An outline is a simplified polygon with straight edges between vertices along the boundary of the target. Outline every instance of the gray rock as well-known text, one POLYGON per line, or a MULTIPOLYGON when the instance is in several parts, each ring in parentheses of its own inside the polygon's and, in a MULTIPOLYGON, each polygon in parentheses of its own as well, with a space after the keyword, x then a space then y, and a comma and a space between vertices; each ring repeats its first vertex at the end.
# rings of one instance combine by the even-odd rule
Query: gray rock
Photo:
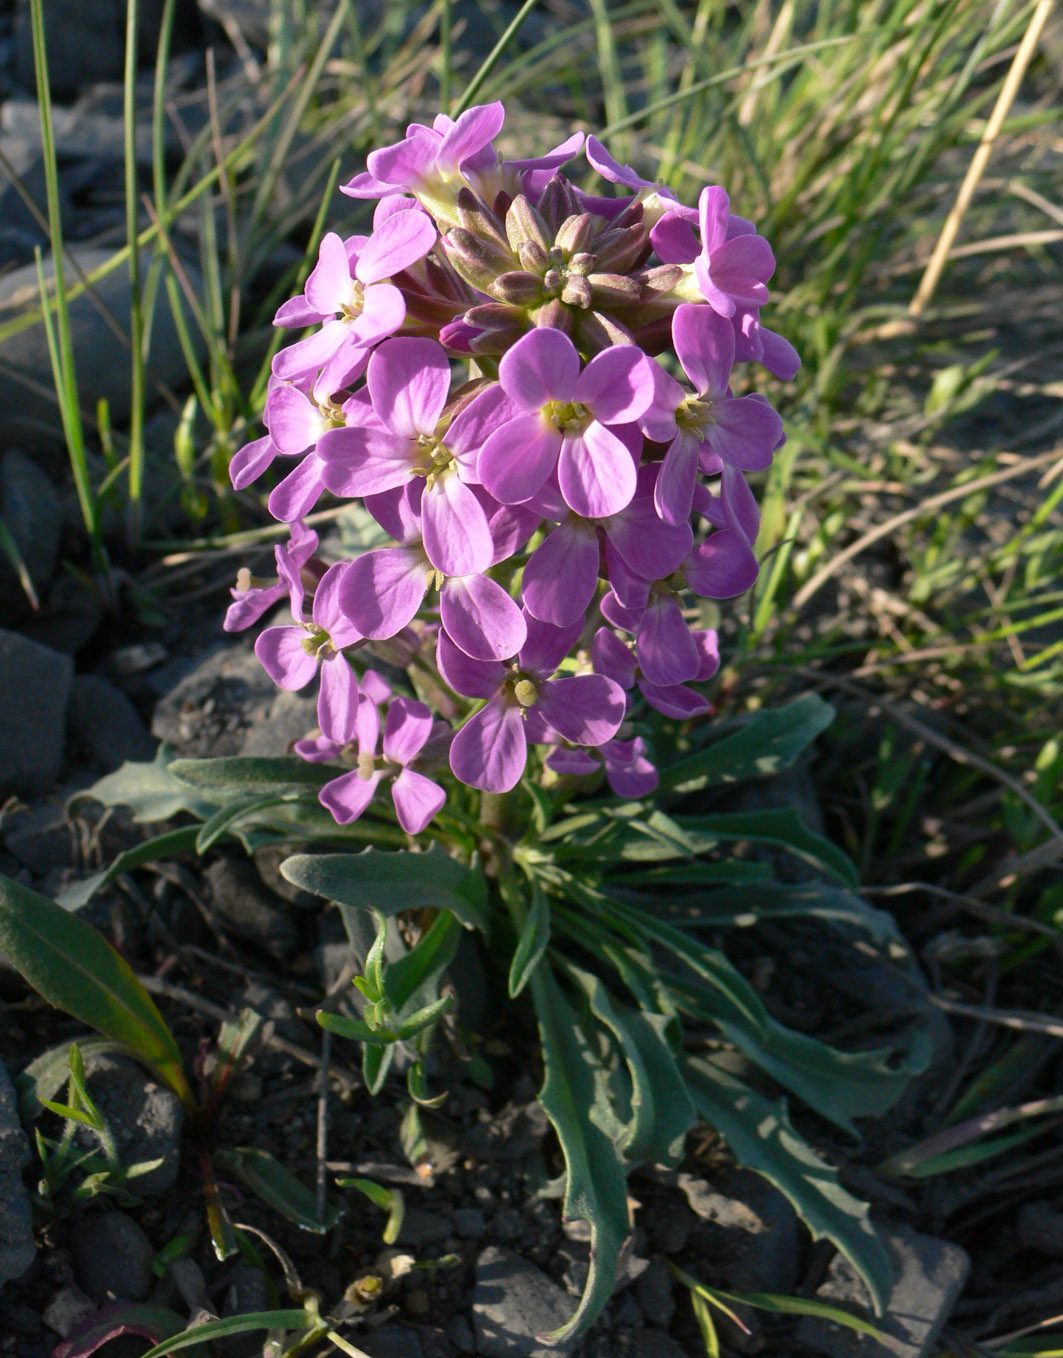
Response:
POLYGON ((1017 1227, 1019 1241, 1023 1246, 1053 1257, 1063 1257, 1063 1213, 1056 1211, 1046 1199, 1024 1204, 1019 1213, 1017 1227))
POLYGON ((281 991, 263 981, 251 980, 235 997, 234 1006, 237 1010, 250 1009, 273 1024, 276 1034, 287 1041, 313 1047, 317 1040, 310 1027, 297 1016, 291 1004, 281 991))
POLYGON ((92 584, 72 574, 60 573, 53 581, 40 610, 20 623, 20 631, 35 642, 66 654, 75 655, 95 634, 103 618, 103 604, 99 594, 92 584))
POLYGON ((424 1358, 424 1352, 418 1335, 413 1331, 405 1327, 389 1325, 373 1333, 358 1337, 358 1344, 370 1358, 424 1358))
MULTIPOLYGON (((0 514, 38 594, 42 596, 55 571, 63 523, 62 508, 58 493, 46 473, 30 458, 13 448, 0 458, 0 514)), ((0 589, 20 589, 14 568, 5 554, 0 554, 0 589)))
POLYGON ((511 1250, 489 1245, 480 1255, 477 1262, 473 1315, 477 1352, 487 1358, 548 1358, 552 1355, 572 1352, 572 1344, 547 1347, 536 1341, 538 1336, 557 1329, 571 1316, 573 1300, 545 1274, 511 1250))
POLYGON ((849 1304, 887 1337, 880 1343, 849 1329, 806 1316, 800 1321, 795 1335, 799 1344, 832 1358, 926 1358, 957 1303, 969 1270, 969 1258, 961 1247, 898 1226, 882 1236, 894 1270, 894 1284, 882 1317, 874 1316, 865 1286, 843 1255, 834 1256, 826 1279, 815 1294, 818 1300, 849 1304))
POLYGON ((472 1327, 466 1316, 460 1313, 456 1313, 447 1320, 445 1327, 446 1333, 461 1354, 472 1354, 476 1352, 476 1342, 472 1327))
MULTIPOLYGON (((82 86, 99 81, 118 80, 122 77, 125 47, 124 35, 125 7, 123 0, 96 0, 90 5, 81 4, 78 0, 49 0, 44 8, 50 90, 59 99, 71 96, 82 86)), ((30 7, 28 0, 20 0, 16 7, 14 32, 16 81, 27 89, 35 88, 30 7)), ((152 57, 153 34, 156 43, 162 14, 161 0, 140 0, 139 47, 144 57, 152 57)))
POLYGON ((74 748, 104 772, 110 772, 126 761, 151 761, 155 750, 155 744, 136 709, 124 693, 104 677, 92 674, 77 675, 73 680, 69 713, 69 728, 74 748))
POLYGON ((425 1209, 414 1207, 408 1207, 405 1212, 401 1229, 398 1238, 398 1243, 415 1247, 441 1242, 447 1238, 452 1232, 450 1223, 443 1217, 425 1209))
POLYGON ((675 1312, 674 1282, 665 1264, 659 1258, 651 1261, 643 1273, 634 1282, 633 1295, 646 1319, 656 1326, 668 1327, 675 1312))
MULTIPOLYGON (((130 410, 130 366, 128 355, 104 319, 95 299, 121 324, 128 322, 130 295, 128 268, 120 264, 94 283, 92 299, 86 292, 71 301, 69 309, 71 336, 82 408, 94 410, 99 399, 107 400, 113 425, 123 425, 130 410)), ((51 363, 42 321, 0 342, 0 406, 5 412, 5 441, 35 446, 61 443, 63 437, 58 405, 50 388, 51 363)), ((176 389, 187 382, 187 368, 168 301, 161 293, 154 313, 148 366, 149 378, 176 389)), ((0 322, 9 321, 26 309, 38 307, 39 291, 36 265, 28 265, 0 277, 0 322)), ((93 247, 73 246, 66 252, 86 274, 114 258, 111 251, 93 247)), ((73 267, 68 266, 63 274, 70 287, 78 280, 73 267)), ((46 278, 54 274, 54 261, 50 256, 43 264, 46 278)), ((194 286, 199 280, 194 266, 186 265, 194 286)), ((195 326, 192 340, 202 350, 195 326)), ((144 270, 151 261, 145 252, 144 270)))
POLYGON ((47 791, 56 781, 63 758, 66 710, 72 681, 72 665, 69 657, 11 632, 0 630, 0 800, 13 792, 30 796, 47 791))
POLYGON ((34 1259, 35 1253, 30 1202, 20 1173, 32 1158, 28 1141, 19 1121, 15 1093, 5 1067, 0 1062, 0 1286, 24 1273, 34 1259))
POLYGON ((99 1305, 113 1300, 144 1301, 150 1293, 154 1277, 152 1269, 155 1249, 141 1227, 126 1213, 114 1210, 88 1213, 71 1231, 70 1246, 75 1276, 80 1287, 99 1305))
POLYGON ((220 858, 203 873, 211 892, 211 899, 216 915, 227 930, 279 958, 288 957, 297 944, 298 933, 287 906, 271 894, 263 885, 251 864, 220 858))
POLYGON ((687 1358, 686 1353, 674 1339, 662 1328, 638 1329, 631 1336, 630 1346, 627 1351, 630 1358, 687 1358))
POLYGON ((69 1286, 61 1289, 55 1293, 43 1310, 42 1317, 44 1323, 62 1338, 66 1338, 76 1325, 87 1318, 96 1309, 91 1299, 84 1294, 79 1287, 69 1286))
MULTIPOLYGON (((115 1139, 119 1161, 126 1168, 152 1161, 161 1161, 156 1167, 132 1179, 128 1187, 139 1196, 157 1195, 173 1186, 179 1169, 179 1146, 184 1116, 181 1102, 170 1090, 154 1082, 149 1074, 135 1063, 118 1056, 93 1055, 86 1058, 87 1087, 101 1114, 107 1122, 115 1139)), ((79 1130, 79 1141, 92 1135, 79 1130)), ((96 1146, 95 1137, 84 1144, 96 1146)))
POLYGON ((316 726, 316 700, 312 695, 290 694, 278 689, 256 658, 249 640, 219 648, 198 660, 165 690, 155 710, 151 729, 156 738, 174 745, 182 755, 192 757, 242 754, 283 755, 293 730, 301 737, 316 726), (281 729, 273 727, 275 712, 281 729))

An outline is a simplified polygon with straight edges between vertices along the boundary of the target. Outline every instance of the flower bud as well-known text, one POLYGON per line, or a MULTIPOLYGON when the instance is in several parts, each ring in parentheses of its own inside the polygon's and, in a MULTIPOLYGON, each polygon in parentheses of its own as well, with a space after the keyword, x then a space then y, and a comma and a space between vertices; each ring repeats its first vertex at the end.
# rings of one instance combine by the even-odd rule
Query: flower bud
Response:
POLYGON ((579 211, 579 206, 570 186, 561 176, 555 175, 547 184, 538 201, 537 208, 547 226, 548 235, 552 237, 566 219, 579 211))
POLYGON ((472 354, 501 355, 517 341, 529 328, 528 314, 522 309, 498 302, 484 304, 470 308, 461 319, 476 332, 469 337, 468 343, 472 354))
POLYGON ((515 262, 509 251, 500 249, 495 241, 468 230, 457 226, 442 236, 441 244, 446 257, 456 272, 467 282, 481 291, 486 291, 500 274, 511 271, 515 262))
POLYGON ((578 274, 584 276, 590 275, 593 271, 597 262, 597 255, 588 252, 582 251, 574 254, 569 261, 567 267, 569 274, 578 274))
POLYGON ((589 274, 586 280, 592 292, 594 306, 598 308, 630 305, 638 301, 642 290, 640 284, 635 278, 615 273, 596 273, 589 274))
POLYGON ((595 246, 598 268, 605 272, 626 273, 639 264, 650 254, 651 247, 648 235, 641 226, 636 225, 623 230, 611 229, 597 239, 595 246))
POLYGON ((522 243, 533 243, 545 252, 551 243, 548 229, 541 215, 522 193, 514 199, 505 217, 505 230, 510 244, 519 254, 522 243))
POLYGON ((515 247, 522 267, 526 270, 540 275, 544 274, 549 266, 549 260, 546 249, 534 241, 522 241, 515 247))
POLYGON ((559 329, 567 333, 573 332, 573 312, 558 299, 553 299, 545 303, 532 317, 537 328, 559 329))
POLYGON ((507 272, 498 276, 486 290, 494 297, 503 302, 520 307, 539 304, 543 298, 543 280, 536 274, 521 270, 507 272))
POLYGON ((564 251, 566 257, 586 251, 593 242, 598 230, 598 221, 592 213, 572 214, 565 219, 555 234, 554 245, 564 251))
POLYGON ((590 356, 616 346, 634 343, 633 336, 627 328, 614 318, 596 310, 587 310, 567 313, 573 317, 572 336, 578 347, 590 356))
POLYGON ((467 187, 463 187, 458 193, 456 201, 458 218, 461 226, 492 246, 496 252, 510 260, 512 268, 513 256, 502 223, 496 215, 467 187))
POLYGON ((577 274, 567 276, 561 295, 561 301, 567 305, 585 309, 590 307, 592 299, 592 290, 591 285, 587 278, 577 274))

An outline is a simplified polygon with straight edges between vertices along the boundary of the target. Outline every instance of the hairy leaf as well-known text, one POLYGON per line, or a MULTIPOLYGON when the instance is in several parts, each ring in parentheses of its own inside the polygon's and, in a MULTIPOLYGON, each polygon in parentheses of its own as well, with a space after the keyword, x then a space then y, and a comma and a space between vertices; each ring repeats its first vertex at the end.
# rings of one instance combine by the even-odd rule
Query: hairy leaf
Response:
POLYGON ((187 785, 177 781, 169 769, 176 760, 172 748, 162 743, 152 762, 126 762, 116 771, 104 777, 72 799, 72 805, 84 798, 94 799, 108 806, 125 805, 131 807, 135 823, 147 823, 170 819, 181 812, 189 812, 203 820, 215 810, 215 803, 197 795, 187 785))
POLYGON ((545 1067, 545 1081, 538 1097, 557 1133, 566 1163, 565 1217, 586 1219, 591 1229, 590 1266, 583 1293, 574 1315, 556 1331, 540 1338, 547 1343, 563 1343, 590 1325, 607 1303, 614 1284, 621 1246, 629 1231, 624 1170, 616 1146, 602 1127, 611 1117, 603 1072, 596 1062, 592 1046, 552 975, 542 966, 531 975, 531 987, 538 1020, 545 1067))
POLYGON ((175 759, 169 766, 170 775, 179 784, 202 791, 217 800, 219 795, 224 798, 297 792, 320 787, 335 776, 335 770, 325 765, 307 762, 296 757, 226 757, 202 759, 175 759))
POLYGON ((292 856, 281 863, 281 873, 290 883, 343 905, 372 909, 389 916, 405 910, 431 908, 451 911, 462 923, 474 928, 483 924, 483 913, 477 902, 479 891, 474 874, 434 845, 427 853, 391 852, 369 848, 357 854, 305 854, 292 856))
POLYGON ((533 882, 531 886, 531 903, 513 955, 509 972, 508 987, 510 996, 514 998, 522 992, 549 944, 551 935, 549 900, 540 886, 533 882))
POLYGON ((660 772, 660 789, 677 795, 698 791, 707 786, 772 775, 790 767, 800 755, 833 720, 834 708, 817 694, 809 692, 780 708, 758 712, 743 719, 739 729, 715 741, 707 748, 660 772))

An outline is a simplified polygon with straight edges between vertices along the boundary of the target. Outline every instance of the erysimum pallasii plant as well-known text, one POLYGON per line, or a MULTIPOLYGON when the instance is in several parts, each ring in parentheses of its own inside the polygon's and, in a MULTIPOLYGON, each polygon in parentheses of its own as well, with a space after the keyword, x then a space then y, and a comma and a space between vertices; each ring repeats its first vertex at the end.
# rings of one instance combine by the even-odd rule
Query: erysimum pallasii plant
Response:
MULTIPOLYGON (((425 1100, 425 1038, 448 1004, 435 987, 457 920, 474 921, 511 953, 510 995, 531 990, 546 1066, 541 1098, 565 1153, 565 1212, 591 1224, 591 1266, 581 1304, 556 1341, 585 1329, 607 1301, 629 1225, 625 1168, 646 1161, 674 1164, 699 1113, 717 1126, 738 1154, 796 1198, 808 1224, 844 1248, 881 1302, 888 1271, 864 1212, 792 1132, 784 1113, 710 1060, 685 1053, 680 1018, 713 1024, 840 1125, 895 1098, 905 1077, 875 1053, 848 1058, 775 1026, 755 993, 722 956, 664 918, 639 887, 691 888, 741 878, 748 865, 698 863, 699 854, 730 838, 801 839, 794 822, 738 815, 673 818, 652 804, 655 792, 695 791, 728 763, 719 745, 659 774, 656 764, 677 727, 711 711, 699 688, 720 665, 716 630, 699 625, 695 599, 728 600, 756 580, 757 505, 745 474, 766 469, 784 438, 781 418, 760 394, 732 395, 733 365, 760 363, 785 381, 800 365, 792 345, 760 322, 775 262, 769 245, 714 186, 690 206, 616 162, 596 139, 577 134, 542 156, 504 161, 493 147, 505 116, 498 102, 410 128, 402 142, 375 151, 342 192, 377 203, 369 236, 326 235, 302 294, 281 306, 276 325, 313 331, 277 353, 264 415, 268 433, 234 456, 231 479, 243 489, 278 458, 292 465, 268 497, 272 514, 292 526, 272 583, 241 579, 225 627, 240 630, 287 598, 294 622, 261 631, 254 649, 273 680, 291 690, 319 681, 319 736, 296 744, 297 755, 322 767, 319 801, 340 826, 357 821, 388 787, 397 821, 416 847, 390 854, 301 855, 286 862, 285 876, 348 907, 375 911, 379 932, 359 984, 368 1002, 361 1022, 322 1016, 328 1026, 364 1041, 368 1083, 379 1088, 391 1053, 411 1043, 410 1094, 425 1100), (360 502, 391 543, 325 566, 303 518, 323 493, 360 502), (419 994, 390 983, 381 962, 389 912, 416 904, 439 910, 426 932, 433 985, 419 994), (605 197, 575 185, 567 171, 581 153, 612 191, 605 197), (602 773, 615 798, 583 798, 602 773)), ((795 754, 820 727, 822 707, 798 703, 781 725, 795 754)), ((769 768, 776 733, 762 727, 734 757, 756 763, 758 733, 769 768)), ((775 906, 801 907, 783 888, 775 906)))
MULTIPOLYGON (((718 639, 695 601, 732 599, 756 580, 757 505, 745 474, 765 469, 784 438, 781 418, 760 395, 732 395, 734 364, 760 364, 787 380, 799 367, 793 347, 760 323, 775 262, 769 245, 714 186, 690 206, 616 162, 596 139, 576 135, 543 156, 505 162, 493 148, 505 114, 495 103, 409 129, 403 142, 375 151, 344 192, 377 203, 369 236, 326 235, 302 294, 281 306, 276 324, 312 332, 277 353, 264 418, 268 433, 234 455, 231 479, 244 489, 280 458, 289 469, 268 497, 272 514, 291 527, 272 581, 240 576, 225 627, 241 631, 287 600, 293 622, 264 628, 254 647, 269 675, 287 690, 318 682, 319 734, 298 743, 293 759, 172 761, 120 771, 96 786, 100 800, 132 803, 146 821, 188 809, 205 823, 160 838, 158 850, 205 849, 229 834, 252 846, 294 840, 332 850, 368 840, 362 852, 302 852, 283 863, 286 878, 338 904, 363 965, 361 1018, 322 1012, 321 1025, 362 1043, 366 1086, 377 1093, 401 1052, 412 1102, 432 1105, 432 1037, 454 1003, 442 984, 463 927, 478 930, 491 957, 505 959, 510 997, 531 996, 545 1068, 540 1098, 564 1154, 564 1213, 589 1222, 592 1253, 583 1297, 554 1342, 582 1333, 607 1303, 631 1226, 625 1176, 640 1164, 676 1165, 698 1119, 712 1123, 738 1158, 786 1192, 814 1234, 828 1237, 852 1260, 879 1306, 889 1290, 889 1264, 866 1212, 795 1132, 785 1111, 715 1058, 727 1043, 841 1129, 891 1106, 922 1059, 920 1050, 843 1053, 775 1022, 739 971, 698 932, 809 914, 890 943, 892 923, 858 900, 851 863, 789 810, 692 812, 691 796, 788 767, 831 718, 814 694, 748 717, 713 723, 702 685, 719 667, 718 639), (327 565, 305 518, 323 493, 360 502, 363 520, 389 543, 327 565), (801 886, 776 880, 769 862, 721 857, 718 850, 742 841, 811 860, 822 880, 801 886), (581 153, 612 191, 588 194, 567 173, 581 153), (384 952, 400 912, 411 947, 389 964, 384 952)), ((25 891, 0 893, 1 941, 42 992, 109 1032, 90 1006, 65 1002, 61 966, 36 979, 25 891)), ((141 1052, 168 1078, 181 1071, 153 1016, 150 1026, 165 1050, 141 1052)), ((63 903, 76 909, 98 882, 63 903)))

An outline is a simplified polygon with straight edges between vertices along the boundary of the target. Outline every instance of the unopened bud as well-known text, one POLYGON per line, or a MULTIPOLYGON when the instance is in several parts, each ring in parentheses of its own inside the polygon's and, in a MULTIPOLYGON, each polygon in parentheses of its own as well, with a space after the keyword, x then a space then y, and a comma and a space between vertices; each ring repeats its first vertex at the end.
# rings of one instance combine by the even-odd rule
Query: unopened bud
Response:
POLYGON ((570 312, 574 317, 573 336, 578 348, 591 355, 604 351, 615 346, 634 343, 634 339, 630 331, 613 317, 593 309, 579 312, 570 312))
POLYGON ((610 273, 592 273, 586 280, 592 290, 593 304, 596 308, 605 308, 629 305, 638 301, 641 294, 641 287, 636 279, 622 274, 610 273))
POLYGON ((534 241, 523 241, 515 247, 522 267, 526 270, 542 275, 550 265, 546 249, 534 241))
POLYGON ((513 259, 512 255, 502 222, 489 207, 485 204, 466 186, 458 191, 456 202, 457 214, 461 226, 470 231, 486 242, 490 242, 497 252, 513 259))
POLYGON ((568 182, 556 174, 548 183, 540 196, 537 206, 539 212, 547 226, 548 233, 551 238, 566 219, 579 211, 579 206, 568 182))
POLYGON ((551 242, 550 234, 545 222, 540 214, 523 194, 515 197, 505 217, 505 229, 510 245, 519 252, 522 243, 534 243, 544 251, 548 249, 551 242))
POLYGON ((499 248, 496 242, 468 229, 457 227, 448 232, 442 238, 442 248, 449 262, 460 277, 477 289, 485 291, 499 275, 512 270, 515 262, 509 250, 499 248))
POLYGON ((570 275, 566 280, 561 295, 561 301, 570 306, 586 309, 590 307, 592 299, 592 288, 588 279, 580 275, 570 275))
POLYGON ((652 250, 648 235, 642 226, 637 225, 623 230, 611 229, 598 238, 595 244, 598 268, 603 271, 618 273, 626 273, 643 262, 652 250))
POLYGON ((523 270, 504 273, 497 277, 486 290, 499 301, 520 307, 539 304, 543 298, 543 280, 537 275, 523 270))
POLYGON ((585 251, 593 242, 598 231, 598 221, 592 213, 579 213, 567 217, 555 233, 554 244, 565 252, 566 257, 585 251))
POLYGON ((597 255, 588 252, 582 251, 574 254, 570 259, 567 267, 570 274, 574 273, 586 276, 594 271, 597 260, 597 255))
POLYGON ((573 329, 573 312, 558 299, 552 299, 546 303, 533 314, 532 318, 536 327, 541 328, 559 329, 569 334, 573 329))

